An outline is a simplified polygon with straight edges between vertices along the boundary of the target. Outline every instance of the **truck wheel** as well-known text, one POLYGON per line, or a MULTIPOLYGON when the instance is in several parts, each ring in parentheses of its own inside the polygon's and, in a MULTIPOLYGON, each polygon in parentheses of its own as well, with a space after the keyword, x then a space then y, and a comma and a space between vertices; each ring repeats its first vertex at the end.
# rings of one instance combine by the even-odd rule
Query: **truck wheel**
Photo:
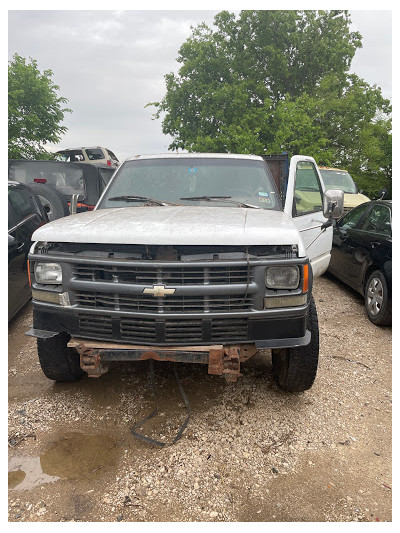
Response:
POLYGON ((371 322, 377 325, 382 326, 391 325, 392 321, 392 315, 389 303, 389 296, 386 281, 384 276, 378 269, 377 271, 372 272, 367 281, 365 287, 365 306, 368 317, 371 322))
POLYGON ((55 188, 50 185, 38 183, 32 183, 28 185, 37 195, 48 217, 49 222, 68 215, 69 211, 68 204, 63 195, 55 188))
POLYGON ((77 381, 84 373, 80 366, 80 358, 78 353, 74 349, 66 347, 70 337, 67 333, 60 333, 54 337, 46 339, 37 338, 37 349, 41 367, 45 375, 50 379, 57 381, 77 381))
POLYGON ((279 387, 285 391, 294 392, 301 392, 311 388, 315 379, 318 365, 319 345, 319 332, 317 312, 313 297, 311 297, 307 318, 307 327, 311 334, 311 339, 309 344, 305 346, 272 350, 272 360, 274 377, 279 387))

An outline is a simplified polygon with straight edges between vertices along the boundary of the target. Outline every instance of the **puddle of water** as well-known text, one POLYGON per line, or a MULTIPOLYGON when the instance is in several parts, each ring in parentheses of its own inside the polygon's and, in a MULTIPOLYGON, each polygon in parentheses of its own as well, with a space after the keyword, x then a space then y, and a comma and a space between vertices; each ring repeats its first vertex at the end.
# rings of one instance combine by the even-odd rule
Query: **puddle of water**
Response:
POLYGON ((8 488, 12 490, 14 489, 21 490, 31 490, 37 486, 47 483, 50 483, 60 478, 51 476, 43 472, 40 462, 40 457, 15 457, 10 459, 8 467, 9 468, 8 477, 8 488))
POLYGON ((26 476, 25 472, 21 470, 15 470, 17 471, 12 471, 8 473, 8 488, 12 489, 16 487, 18 485, 22 483, 26 476))
POLYGON ((42 484, 56 481, 60 479, 80 479, 100 473, 107 467, 115 463, 120 453, 120 449, 117 445, 115 439, 107 435, 89 435, 74 433, 65 436, 52 443, 40 457, 15 457, 9 460, 9 489, 30 490, 42 484))

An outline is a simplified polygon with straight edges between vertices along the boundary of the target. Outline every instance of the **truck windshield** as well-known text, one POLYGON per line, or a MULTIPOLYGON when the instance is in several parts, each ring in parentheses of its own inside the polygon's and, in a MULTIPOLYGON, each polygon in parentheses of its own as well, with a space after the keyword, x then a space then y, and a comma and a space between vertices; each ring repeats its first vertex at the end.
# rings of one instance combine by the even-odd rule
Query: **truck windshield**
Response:
POLYGON ((100 209, 113 207, 138 206, 145 204, 147 200, 131 202, 127 199, 124 203, 123 196, 148 197, 162 202, 181 205, 190 205, 235 207, 235 200, 237 206, 243 207, 247 204, 265 209, 281 210, 280 199, 275 187, 273 177, 263 161, 247 159, 209 158, 163 158, 145 159, 125 162, 120 168, 97 208, 100 209), (227 197, 234 201, 227 201, 227 197))
POLYGON ((331 169, 320 169, 321 176, 325 185, 326 189, 339 189, 346 193, 357 194, 358 192, 357 188, 350 174, 346 171, 331 169))

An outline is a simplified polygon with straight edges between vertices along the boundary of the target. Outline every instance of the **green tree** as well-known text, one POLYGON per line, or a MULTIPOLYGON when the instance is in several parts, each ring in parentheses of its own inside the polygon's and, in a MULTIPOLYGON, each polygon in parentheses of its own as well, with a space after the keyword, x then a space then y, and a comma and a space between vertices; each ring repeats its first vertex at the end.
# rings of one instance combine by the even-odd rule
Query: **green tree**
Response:
POLYGON ((57 143, 68 128, 61 125, 64 118, 64 114, 72 110, 62 107, 68 100, 56 94, 60 87, 53 83, 52 78, 53 74, 51 70, 44 70, 42 74, 38 68, 36 60, 30 59, 29 63, 16 53, 9 63, 8 76, 8 158, 46 159, 51 156, 44 148, 44 143, 57 143))
POLYGON ((384 99, 379 88, 368 84, 349 71, 356 50, 361 47, 361 34, 350 31, 351 20, 347 11, 266 11, 243 11, 237 16, 224 10, 215 17, 213 30, 203 23, 192 30, 192 34, 180 48, 177 60, 181 65, 177 74, 169 73, 165 76, 166 92, 162 100, 148 104, 156 107, 155 118, 162 118, 162 130, 173 137, 170 149, 185 149, 189 151, 230 152, 263 154, 286 150, 293 154, 305 153, 314 156, 319 164, 339 165, 362 174, 380 175, 383 180, 391 177, 391 160, 387 148, 391 143, 390 116, 390 102, 384 99))

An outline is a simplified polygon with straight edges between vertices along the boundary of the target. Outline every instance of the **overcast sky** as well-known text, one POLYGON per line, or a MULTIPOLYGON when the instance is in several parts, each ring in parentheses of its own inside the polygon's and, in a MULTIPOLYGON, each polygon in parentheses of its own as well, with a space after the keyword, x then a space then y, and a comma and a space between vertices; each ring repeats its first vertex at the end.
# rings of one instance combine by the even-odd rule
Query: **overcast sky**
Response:
MULTIPOLYGON (((8 46, 9 60, 15 52, 24 57, 36 59, 40 70, 50 69, 54 72, 53 80, 60 88, 59 94, 67 98, 73 114, 67 114, 64 124, 68 129, 59 145, 51 146, 51 150, 98 145, 108 147, 122 160, 136 154, 166 152, 171 139, 161 133, 161 120, 151 120, 156 108, 144 108, 148 102, 161 100, 165 92, 164 75, 171 71, 177 72, 179 66, 176 60, 179 47, 191 35, 190 25, 195 26, 203 21, 211 25, 217 11, 73 11, 23 11, 9 11, 8 46)), ((391 11, 351 11, 353 27, 363 35, 363 48, 357 51, 351 69, 371 84, 378 84, 386 98, 392 97, 391 78, 392 44, 391 11)))

